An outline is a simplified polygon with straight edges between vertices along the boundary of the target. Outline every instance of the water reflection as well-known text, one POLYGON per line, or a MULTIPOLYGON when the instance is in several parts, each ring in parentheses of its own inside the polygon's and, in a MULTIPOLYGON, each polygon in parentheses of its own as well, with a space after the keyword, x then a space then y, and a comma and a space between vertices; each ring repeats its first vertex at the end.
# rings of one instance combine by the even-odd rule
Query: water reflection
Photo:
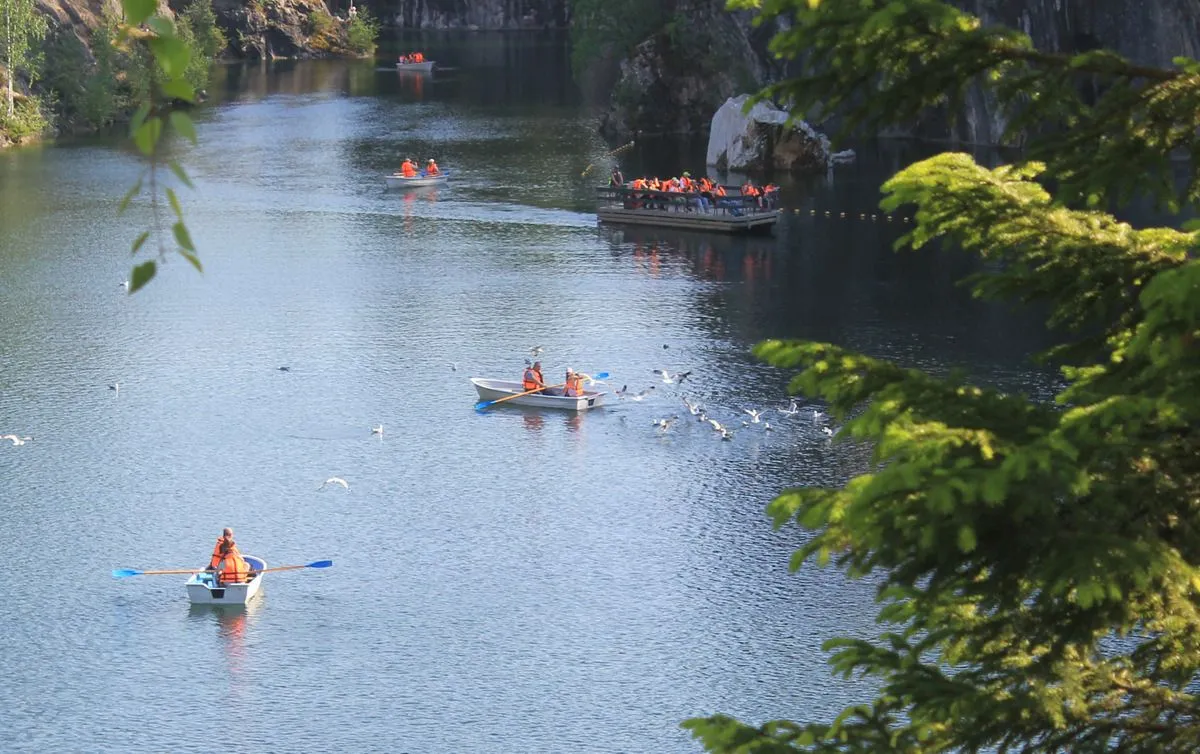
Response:
POLYGON ((193 604, 189 606, 188 619, 203 625, 215 625, 216 629, 215 636, 227 661, 223 669, 235 675, 245 668, 247 657, 246 642, 248 633, 262 602, 261 597, 252 601, 247 605, 213 605, 193 604))
POLYGON ((429 72, 401 70, 397 69, 396 73, 399 81, 399 88, 401 92, 409 96, 410 99, 420 101, 424 99, 426 82, 432 76, 429 72))
POLYGON ((659 277, 663 272, 664 265, 686 269, 692 276, 705 281, 754 283, 768 280, 773 276, 779 245, 778 239, 767 237, 728 236, 639 227, 615 228, 610 226, 603 230, 612 245, 612 255, 617 258, 627 255, 632 259, 635 269, 651 277, 659 277))

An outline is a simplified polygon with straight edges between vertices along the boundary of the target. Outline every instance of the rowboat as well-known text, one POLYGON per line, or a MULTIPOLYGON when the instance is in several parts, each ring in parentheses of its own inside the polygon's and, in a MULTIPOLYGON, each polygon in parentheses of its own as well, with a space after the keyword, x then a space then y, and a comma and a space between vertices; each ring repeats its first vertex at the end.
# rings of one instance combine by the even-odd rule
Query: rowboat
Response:
POLYGON ((405 63, 397 62, 396 67, 398 71, 431 72, 435 64, 435 61, 425 61, 418 63, 405 63))
MULTIPOLYGON (((582 396, 574 397, 561 396, 556 388, 548 388, 548 392, 536 393, 509 399, 498 405, 519 405, 546 408, 562 409, 572 411, 584 411, 601 405, 606 392, 585 391, 582 396)), ((525 392, 522 382, 481 378, 470 378, 481 400, 496 400, 525 392)))
POLYGON ((419 175, 411 178, 407 178, 397 173, 385 176, 388 189, 394 189, 415 188, 442 185, 446 183, 449 176, 449 171, 443 171, 437 175, 431 176, 419 175))
POLYGON ((219 587, 215 585, 213 572, 203 571, 194 574, 185 582, 189 600, 193 604, 230 605, 246 605, 260 592, 263 576, 261 572, 266 568, 266 562, 260 558, 248 555, 243 557, 255 573, 254 577, 246 583, 224 585, 219 587))

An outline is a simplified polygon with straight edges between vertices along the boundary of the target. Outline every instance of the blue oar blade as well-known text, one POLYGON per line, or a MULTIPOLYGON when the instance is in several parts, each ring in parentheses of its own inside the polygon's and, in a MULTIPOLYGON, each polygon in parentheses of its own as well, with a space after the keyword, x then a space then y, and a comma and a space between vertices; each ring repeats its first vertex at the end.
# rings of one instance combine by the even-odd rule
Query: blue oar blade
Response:
POLYGON ((323 560, 307 564, 306 568, 327 568, 333 565, 333 560, 323 560))
POLYGON ((482 401, 475 403, 475 410, 482 410, 493 404, 495 401, 488 400, 490 401, 482 401))
POLYGON ((600 372, 592 378, 595 379, 607 379, 611 374, 607 372, 600 372))
POLYGON ((141 574, 142 571, 127 568, 125 569, 115 569, 111 572, 114 579, 118 579, 125 578, 141 574))

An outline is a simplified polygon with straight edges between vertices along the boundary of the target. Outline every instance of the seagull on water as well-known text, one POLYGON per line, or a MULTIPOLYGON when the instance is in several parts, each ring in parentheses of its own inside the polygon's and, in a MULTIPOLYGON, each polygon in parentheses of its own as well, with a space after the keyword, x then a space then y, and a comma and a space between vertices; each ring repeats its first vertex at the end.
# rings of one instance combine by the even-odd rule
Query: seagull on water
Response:
POLYGON ((723 427, 720 431, 722 441, 723 440, 732 440, 734 436, 733 432, 723 427))
POLYGON ((318 490, 322 490, 328 485, 335 484, 343 486, 347 490, 351 489, 349 485, 344 479, 337 477, 331 477, 321 484, 318 490))
POLYGON ((829 427, 822 427, 822 432, 828 437, 832 437, 834 433, 829 427))
POLYGON ((653 372, 661 377, 665 385, 666 384, 682 384, 692 372, 690 371, 672 374, 667 370, 654 369, 653 372))
POLYGON ((720 432, 726 431, 726 428, 716 420, 710 418, 705 420, 709 423, 715 431, 720 432))
POLYGON ((109 385, 108 384, 108 389, 115 391, 119 393, 120 387, 119 383, 114 383, 109 385))
POLYGON ((813 421, 814 423, 818 423, 826 416, 823 412, 814 409, 812 413, 813 421))
POLYGON ((0 441, 7 440, 11 440, 14 447, 25 444, 28 441, 32 440, 33 438, 28 436, 20 437, 14 434, 8 434, 4 435, 0 435, 0 441))
POLYGON ((451 371, 457 371, 458 367, 457 362, 452 362, 449 364, 451 371))
POLYGON ((382 423, 371 429, 372 434, 377 434, 382 436, 384 433, 384 429, 382 423))
POLYGON ((278 366, 278 371, 285 372, 289 372, 291 367, 287 366, 280 366, 279 368, 278 366))
POLYGON ((637 401, 641 401, 651 394, 655 387, 651 386, 634 395, 628 396, 630 400, 637 401))
POLYGON ((764 410, 747 409, 742 410, 751 417, 751 423, 760 423, 760 417, 764 410))
POLYGON ((652 425, 657 427, 664 432, 678 419, 678 415, 673 415, 666 418, 656 420, 652 425))
POLYGON ((129 280, 125 280, 119 283, 119 287, 126 289, 130 288, 129 287, 129 280))
POLYGON ((764 425, 763 429, 766 431, 773 431, 774 428, 770 425, 768 421, 764 421, 763 423, 764 425))
POLYGON ((792 399, 790 407, 787 409, 775 409, 780 413, 790 417, 797 415, 800 411, 798 403, 795 399, 792 399))
POLYGON ((703 407, 699 404, 692 404, 684 395, 682 399, 684 404, 692 416, 699 416, 703 411, 703 407))

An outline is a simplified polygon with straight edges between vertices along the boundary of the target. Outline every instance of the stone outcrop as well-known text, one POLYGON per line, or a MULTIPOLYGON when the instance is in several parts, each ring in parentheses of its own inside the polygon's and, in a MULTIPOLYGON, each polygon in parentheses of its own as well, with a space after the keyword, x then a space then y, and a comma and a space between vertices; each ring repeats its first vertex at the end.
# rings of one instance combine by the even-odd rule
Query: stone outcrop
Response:
POLYGON ((484 30, 566 28, 570 21, 570 0, 388 0, 375 6, 378 14, 387 22, 397 27, 420 29, 480 29, 484 30))
POLYGON ((766 79, 766 68, 759 52, 754 49, 744 27, 745 19, 725 11, 721 0, 676 0, 672 23, 637 46, 632 55, 620 63, 620 74, 601 120, 601 131, 611 138, 618 139, 644 134, 702 133, 708 128, 713 112, 730 96, 759 86, 766 79))
POLYGON ((252 59, 296 58, 315 57, 344 53, 346 45, 345 30, 343 23, 337 22, 318 32, 309 20, 315 16, 329 17, 328 6, 321 0, 256 0, 249 2, 242 0, 212 0, 214 12, 229 42, 230 50, 235 56, 252 59))
POLYGON ((749 95, 728 98, 712 117, 706 159, 707 164, 723 171, 754 172, 775 169, 797 172, 825 171, 833 164, 829 138, 801 120, 787 125, 788 113, 765 102, 758 102, 747 112, 745 108, 749 95))

